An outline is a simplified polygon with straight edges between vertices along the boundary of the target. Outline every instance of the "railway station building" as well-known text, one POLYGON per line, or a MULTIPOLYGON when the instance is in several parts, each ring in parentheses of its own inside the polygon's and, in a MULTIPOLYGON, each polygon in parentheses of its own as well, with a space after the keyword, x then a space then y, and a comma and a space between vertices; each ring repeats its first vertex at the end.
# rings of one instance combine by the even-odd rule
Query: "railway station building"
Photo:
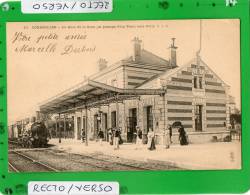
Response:
MULTIPOLYGON (((142 41, 137 37, 133 38, 134 50, 132 56, 122 59, 114 64, 108 65, 108 62, 102 58, 98 61, 99 72, 89 77, 79 84, 47 100, 40 105, 40 112, 44 114, 55 115, 58 121, 56 127, 56 133, 58 130, 66 132, 71 129, 65 137, 69 137, 75 139, 81 139, 81 130, 87 131, 88 139, 95 140, 100 128, 104 131, 106 139, 108 128, 120 127, 122 131, 122 137, 127 142, 132 142, 133 134, 138 126, 142 129, 144 138, 147 134, 149 129, 152 128, 156 135, 156 141, 159 145, 163 143, 164 130, 178 120, 182 123, 189 137, 190 143, 206 142, 211 141, 213 137, 222 138, 226 137, 229 133, 228 128, 230 124, 230 114, 232 103, 232 98, 229 94, 229 87, 198 55, 185 64, 178 64, 177 59, 177 48, 175 44, 174 39, 170 47, 170 59, 164 59, 147 50, 142 48, 142 41)), ((176 129, 173 129, 173 142, 178 142, 178 133, 176 129)))

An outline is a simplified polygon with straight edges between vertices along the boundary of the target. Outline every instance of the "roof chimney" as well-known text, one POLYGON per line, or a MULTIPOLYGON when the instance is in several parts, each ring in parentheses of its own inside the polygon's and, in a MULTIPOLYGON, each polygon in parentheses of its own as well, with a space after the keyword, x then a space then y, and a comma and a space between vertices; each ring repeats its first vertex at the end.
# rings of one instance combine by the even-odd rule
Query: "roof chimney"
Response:
POLYGON ((99 72, 100 71, 101 71, 107 67, 107 62, 104 58, 100 58, 98 61, 99 72))
POLYGON ((170 64, 171 68, 173 68, 177 67, 177 62, 176 51, 178 47, 175 46, 175 39, 177 38, 172 38, 172 43, 170 47, 171 50, 170 53, 171 51, 170 56, 171 56, 170 59, 170 64))
POLYGON ((141 45, 142 41, 137 37, 136 36, 133 40, 134 44, 134 57, 135 61, 136 61, 140 60, 141 56, 141 49, 142 51, 141 45))

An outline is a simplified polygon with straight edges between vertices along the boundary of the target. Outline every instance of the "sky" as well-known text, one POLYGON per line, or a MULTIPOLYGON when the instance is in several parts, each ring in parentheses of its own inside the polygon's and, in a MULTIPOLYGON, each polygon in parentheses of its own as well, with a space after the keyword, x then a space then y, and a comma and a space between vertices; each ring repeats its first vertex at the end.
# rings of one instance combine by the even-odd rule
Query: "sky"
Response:
MULTIPOLYGON (((97 62, 99 58, 105 58, 108 62, 108 66, 119 60, 132 55, 133 51, 133 44, 132 39, 137 35, 143 42, 143 48, 159 56, 168 60, 170 52, 169 48, 172 36, 176 38, 177 54, 177 62, 180 67, 195 57, 200 45, 200 24, 199 20, 172 20, 170 21, 162 20, 160 21, 112 21, 106 22, 102 21, 94 22, 50 22, 28 23, 7 23, 7 49, 8 119, 9 123, 33 115, 38 108, 38 104, 48 99, 78 83, 84 80, 84 76, 90 76, 98 71, 97 62), (79 48, 85 48, 80 53, 79 48), (47 47, 50 52, 45 52, 47 47), (75 52, 71 52, 73 47, 75 52)), ((202 38, 201 57, 216 74, 226 83, 231 87, 230 91, 231 95, 235 97, 237 108, 240 104, 240 35, 239 20, 233 20, 202 20, 202 38)))

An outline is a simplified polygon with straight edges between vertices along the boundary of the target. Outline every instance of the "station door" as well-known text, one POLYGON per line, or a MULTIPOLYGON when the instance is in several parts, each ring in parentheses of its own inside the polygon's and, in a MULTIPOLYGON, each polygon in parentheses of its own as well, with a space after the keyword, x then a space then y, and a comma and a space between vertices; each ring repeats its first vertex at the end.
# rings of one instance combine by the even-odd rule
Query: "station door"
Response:
POLYGON ((153 119, 152 106, 147 106, 146 109, 146 131, 148 132, 150 128, 153 130, 153 119))
POLYGON ((195 108, 195 131, 202 131, 202 105, 196 105, 195 108))
POLYGON ((129 109, 129 117, 127 119, 128 124, 127 125, 128 129, 127 134, 127 142, 135 142, 136 137, 135 137, 134 133, 136 132, 137 120, 137 109, 135 108, 131 108, 133 109, 129 109))

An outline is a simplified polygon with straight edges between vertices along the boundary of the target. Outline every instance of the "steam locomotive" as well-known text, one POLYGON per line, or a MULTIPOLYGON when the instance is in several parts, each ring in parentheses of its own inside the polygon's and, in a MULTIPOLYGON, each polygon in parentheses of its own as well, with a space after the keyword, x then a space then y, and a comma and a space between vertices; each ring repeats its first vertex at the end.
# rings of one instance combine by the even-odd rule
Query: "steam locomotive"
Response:
POLYGON ((49 139, 48 134, 49 136, 48 130, 43 122, 36 122, 31 125, 30 129, 27 129, 22 135, 19 139, 19 143, 24 147, 28 147, 29 148, 33 147, 38 148, 43 147, 47 147, 49 139))

